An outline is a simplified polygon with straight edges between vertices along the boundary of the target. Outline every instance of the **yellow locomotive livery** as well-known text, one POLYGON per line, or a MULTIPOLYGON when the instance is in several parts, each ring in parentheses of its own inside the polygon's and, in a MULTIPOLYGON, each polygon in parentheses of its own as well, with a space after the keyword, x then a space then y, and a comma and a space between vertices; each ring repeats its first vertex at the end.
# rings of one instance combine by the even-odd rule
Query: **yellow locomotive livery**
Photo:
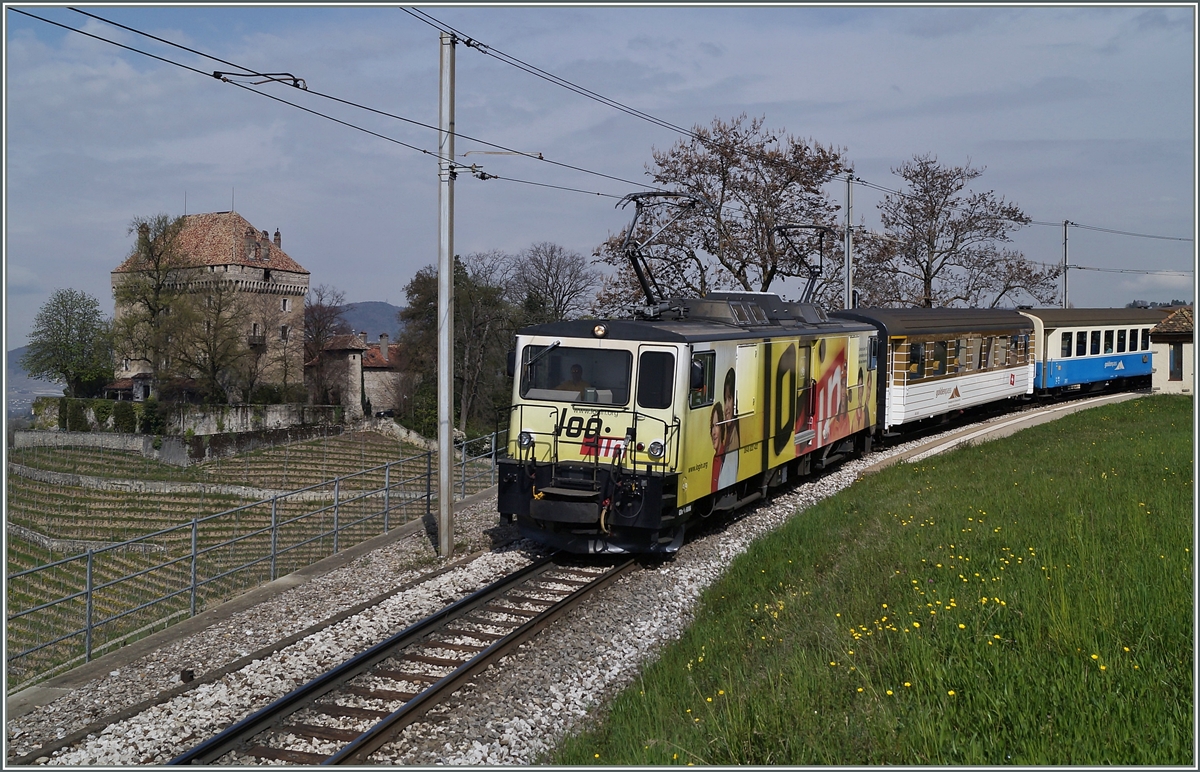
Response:
POLYGON ((500 461, 498 504, 502 516, 516 519, 523 535, 550 546, 577 552, 672 552, 680 546, 688 524, 717 512, 736 508, 765 494, 768 488, 853 450, 868 448, 876 417, 876 330, 866 323, 829 317, 813 305, 788 303, 769 293, 712 293, 703 299, 671 300, 657 319, 631 321, 585 320, 538 325, 520 330, 512 362, 514 389, 507 458, 500 461))

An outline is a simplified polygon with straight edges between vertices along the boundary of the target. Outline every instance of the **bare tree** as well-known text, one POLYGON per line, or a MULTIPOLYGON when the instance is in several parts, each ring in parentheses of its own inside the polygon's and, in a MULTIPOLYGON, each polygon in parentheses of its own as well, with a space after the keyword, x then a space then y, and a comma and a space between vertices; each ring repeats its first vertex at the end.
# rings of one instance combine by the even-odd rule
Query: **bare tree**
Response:
POLYGON ((245 365, 254 355, 253 350, 262 344, 247 335, 247 323, 250 315, 247 297, 230 281, 219 280, 212 282, 177 300, 174 307, 179 345, 176 349, 176 358, 183 370, 194 375, 206 400, 215 403, 237 401, 239 381, 244 377, 245 365))
POLYGON ((177 365, 176 358, 183 319, 172 311, 180 306, 195 264, 177 243, 184 219, 160 214, 149 218, 137 217, 130 223, 129 233, 136 234, 136 242, 131 254, 114 273, 113 288, 116 305, 114 324, 114 346, 119 356, 146 361, 150 368, 154 388, 156 392, 160 379, 173 373, 177 365))
POLYGON ((330 286, 322 284, 310 290, 305 299, 303 343, 305 365, 312 363, 312 367, 304 374, 309 393, 314 402, 323 403, 327 401, 334 384, 340 382, 344 369, 321 353, 335 335, 348 334, 352 332, 343 315, 345 297, 342 291, 330 286))
MULTIPOLYGON (((768 290, 782 277, 805 277, 817 251, 818 235, 815 230, 792 238, 798 250, 789 249, 779 238, 775 226, 793 224, 833 225, 838 207, 825 194, 822 186, 847 169, 843 150, 765 128, 765 118, 748 119, 745 113, 727 122, 715 118, 710 127, 695 126, 694 138, 683 140, 667 151, 653 151, 654 166, 646 169, 658 186, 696 196, 712 205, 693 208, 654 239, 657 249, 647 256, 654 279, 665 294, 703 295, 714 289, 768 290)), ((642 237, 658 231, 675 212, 647 212, 642 237)), ((599 249, 600 261, 620 267, 626 259, 609 242, 599 249)))
POLYGON ((310 361, 317 357, 334 335, 351 333, 350 327, 343 317, 345 300, 345 296, 342 291, 331 286, 322 284, 310 289, 305 299, 304 318, 304 339, 305 361, 310 361))
POLYGON ((594 295, 600 280, 600 274, 583 255, 550 242, 537 242, 519 254, 514 276, 526 322, 552 322, 576 317, 587 311, 588 303, 594 295))
POLYGON ((1027 296, 1046 304, 1057 298, 1057 267, 1039 268, 1018 251, 1002 247, 1030 218, 1017 207, 991 191, 976 193, 965 188, 985 170, 969 166, 943 166, 933 154, 918 155, 891 171, 905 180, 907 189, 898 194, 888 194, 879 205, 885 235, 864 238, 856 244, 856 283, 864 293, 864 304, 936 307, 950 306, 991 307, 1027 296))

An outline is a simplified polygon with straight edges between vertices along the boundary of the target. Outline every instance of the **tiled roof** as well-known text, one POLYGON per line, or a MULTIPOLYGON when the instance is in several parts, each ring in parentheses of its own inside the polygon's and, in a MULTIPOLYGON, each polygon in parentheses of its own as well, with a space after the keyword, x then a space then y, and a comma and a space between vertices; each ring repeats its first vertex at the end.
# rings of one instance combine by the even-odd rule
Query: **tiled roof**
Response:
MULTIPOLYGON (((199 265, 226 265, 233 264, 306 274, 310 273, 274 244, 267 231, 259 231, 237 212, 218 212, 184 216, 184 225, 178 236, 178 248, 199 265), (257 258, 254 250, 247 250, 246 239, 249 234, 257 246, 257 258)), ((114 270, 118 272, 136 270, 135 255, 131 255, 114 270)))
POLYGON ((1194 328, 1193 309, 1189 307, 1182 307, 1171 314, 1151 330, 1151 334, 1187 333, 1191 334, 1194 328))
POLYGON ((362 366, 365 368, 380 368, 384 369, 397 367, 396 366, 400 360, 400 344, 389 344, 388 351, 389 357, 387 361, 383 361, 379 344, 368 345, 367 350, 363 353, 362 366))
POLYGON ((324 347, 325 351, 354 350, 365 351, 368 347, 358 335, 352 334, 346 334, 344 335, 334 335, 324 347))

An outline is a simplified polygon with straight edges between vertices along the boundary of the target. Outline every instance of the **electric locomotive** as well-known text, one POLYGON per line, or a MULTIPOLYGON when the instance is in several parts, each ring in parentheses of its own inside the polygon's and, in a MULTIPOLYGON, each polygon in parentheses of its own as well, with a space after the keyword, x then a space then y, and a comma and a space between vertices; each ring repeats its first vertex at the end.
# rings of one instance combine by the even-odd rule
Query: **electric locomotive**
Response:
POLYGON ((514 389, 509 425, 507 458, 499 460, 498 507, 503 518, 516 521, 522 535, 552 547, 580 553, 675 552, 695 520, 738 507, 764 496, 769 488, 853 452, 869 450, 876 419, 877 331, 870 323, 829 317, 816 305, 786 302, 771 293, 711 293, 701 299, 673 299, 660 303, 654 318, 635 320, 578 320, 536 325, 520 330, 510 360, 514 389))

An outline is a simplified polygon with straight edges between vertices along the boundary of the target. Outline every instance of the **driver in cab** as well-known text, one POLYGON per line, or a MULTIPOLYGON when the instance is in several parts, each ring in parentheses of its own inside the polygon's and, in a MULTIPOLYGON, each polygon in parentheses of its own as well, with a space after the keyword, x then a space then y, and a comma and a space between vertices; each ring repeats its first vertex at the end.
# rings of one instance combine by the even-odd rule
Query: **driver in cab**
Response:
POLYGON ((576 363, 571 365, 570 369, 571 379, 560 383, 556 388, 556 390, 577 392, 577 398, 582 398, 583 391, 591 385, 583 379, 583 370, 580 364, 576 363))

